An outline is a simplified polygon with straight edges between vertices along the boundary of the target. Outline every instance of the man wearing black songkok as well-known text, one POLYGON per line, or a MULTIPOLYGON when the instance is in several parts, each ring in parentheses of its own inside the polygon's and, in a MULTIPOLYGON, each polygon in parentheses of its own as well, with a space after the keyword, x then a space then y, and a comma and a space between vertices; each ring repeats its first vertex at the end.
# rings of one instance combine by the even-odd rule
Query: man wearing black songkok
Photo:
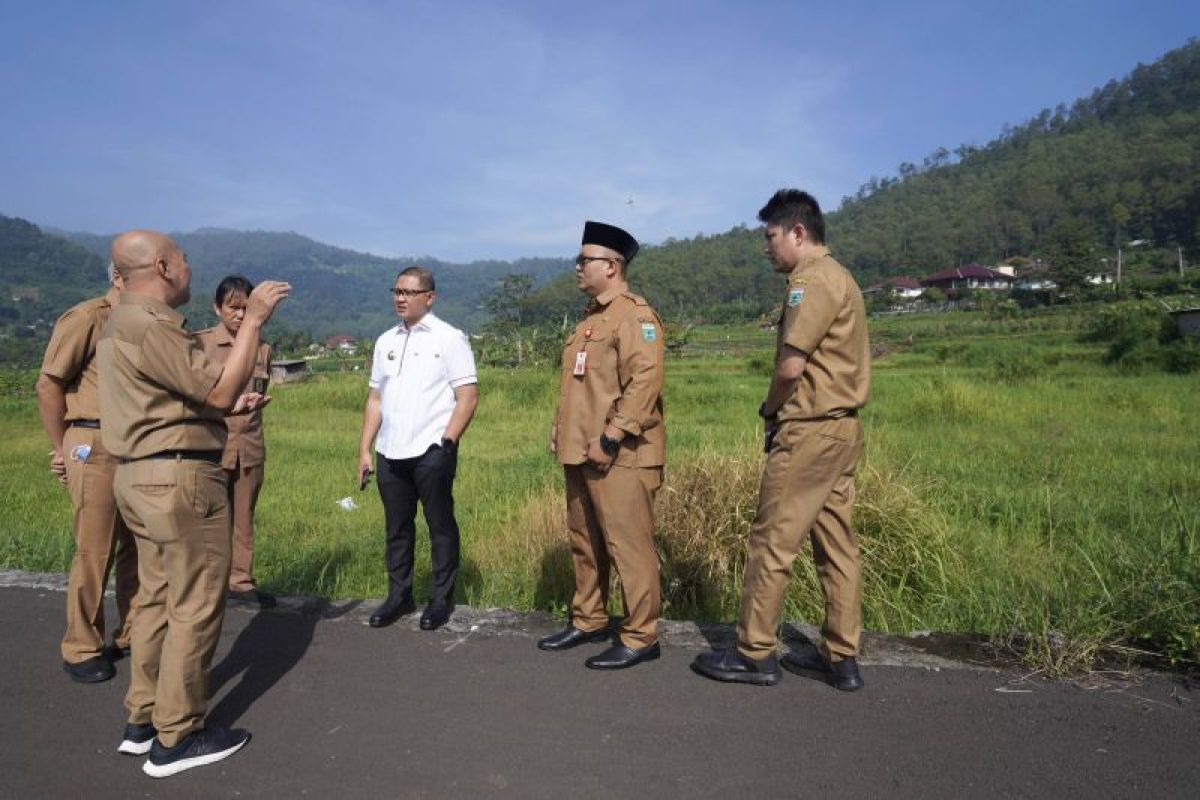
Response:
POLYGON ((550 448, 564 468, 569 539, 577 584, 566 629, 537 642, 542 650, 563 650, 609 639, 607 610, 611 566, 615 567, 621 579, 626 616, 614 645, 585 661, 587 668, 620 669, 659 657, 658 620, 661 609, 658 560, 653 541, 653 501, 662 480, 666 440, 663 419, 663 341, 661 321, 643 298, 630 292, 626 282, 627 267, 638 251, 638 242, 622 229, 602 223, 587 221, 575 267, 579 288, 591 298, 584 317, 566 342, 563 353, 558 407, 550 435, 550 448))

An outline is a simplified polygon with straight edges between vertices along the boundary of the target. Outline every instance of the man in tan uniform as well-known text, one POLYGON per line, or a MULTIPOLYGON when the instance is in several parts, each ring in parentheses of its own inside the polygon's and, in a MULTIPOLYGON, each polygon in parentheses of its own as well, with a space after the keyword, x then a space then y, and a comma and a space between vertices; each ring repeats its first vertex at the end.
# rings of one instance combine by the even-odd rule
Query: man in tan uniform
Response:
POLYGON ((35 388, 42 422, 52 444, 51 471, 67 485, 74 510, 75 550, 68 579, 66 629, 61 645, 64 669, 76 682, 93 683, 110 679, 115 672, 105 646, 104 593, 110 569, 115 568, 115 590, 119 623, 114 629, 112 647, 117 654, 129 651, 129 605, 137 589, 137 555, 133 538, 117 510, 112 490, 116 460, 106 451, 101 440, 95 352, 100 333, 121 290, 120 278, 111 264, 109 268, 110 290, 102 297, 80 303, 63 314, 56 322, 35 388))
POLYGON ((700 654, 691 665, 700 674, 718 680, 773 685, 781 678, 776 657, 777 631, 795 556, 811 534, 814 559, 827 604, 820 653, 786 655, 782 665, 791 671, 851 692, 863 686, 856 661, 861 630, 860 552, 850 519, 855 493, 855 471, 863 449, 863 434, 857 411, 867 403, 870 380, 870 355, 862 295, 852 276, 832 257, 824 242, 824 220, 815 198, 797 190, 779 190, 759 213, 767 239, 766 252, 776 271, 790 276, 779 329, 774 377, 760 413, 766 423, 768 457, 761 484, 758 513, 750 532, 736 648, 700 654))
POLYGON ((250 733, 204 725, 208 672, 223 620, 225 589, 229 575, 231 531, 225 477, 221 464, 226 434, 222 414, 253 410, 263 398, 241 393, 252 372, 261 327, 288 292, 287 284, 265 280, 250 296, 245 319, 224 367, 213 362, 185 329, 183 317, 174 309, 189 300, 191 271, 184 253, 167 236, 151 231, 130 231, 116 238, 111 249, 126 288, 105 327, 98 348, 100 405, 105 447, 119 460, 113 488, 119 510, 137 539, 140 588, 134 601, 130 685, 125 702, 129 715, 119 752, 150 755, 142 770, 156 778, 226 758, 246 744, 250 733))
POLYGON ((661 608, 658 555, 653 543, 653 500, 662 480, 666 438, 663 420, 663 342, 661 321, 643 298, 628 292, 626 268, 638 251, 638 242, 622 229, 601 223, 587 222, 575 268, 580 289, 592 298, 585 316, 568 339, 563 352, 559 401, 549 445, 564 468, 569 536, 576 581, 570 622, 562 632, 538 640, 541 650, 562 650, 609 638, 607 608, 611 565, 615 565, 622 584, 626 616, 615 645, 584 662, 591 669, 620 669, 660 657, 657 626, 661 608))
MULTIPOLYGON (((265 451, 261 409, 269 399, 265 395, 269 384, 271 349, 267 343, 260 343, 256 356, 252 376, 242 393, 259 393, 265 398, 253 412, 226 416, 227 439, 221 464, 227 475, 233 530, 231 568, 228 587, 228 599, 256 603, 262 607, 275 607, 276 597, 259 589, 253 576, 254 538, 254 514, 264 475, 265 451)), ((213 307, 219 319, 217 326, 195 333, 206 355, 218 364, 225 365, 240 329, 253 285, 244 276, 232 275, 223 279, 216 289, 213 307)))

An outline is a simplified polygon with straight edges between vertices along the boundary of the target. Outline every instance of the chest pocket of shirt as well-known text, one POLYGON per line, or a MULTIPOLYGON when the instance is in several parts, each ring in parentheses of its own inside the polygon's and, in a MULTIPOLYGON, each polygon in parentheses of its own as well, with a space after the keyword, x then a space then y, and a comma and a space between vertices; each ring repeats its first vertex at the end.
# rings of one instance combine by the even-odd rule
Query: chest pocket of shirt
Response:
MULTIPOLYGON (((432 337, 413 341, 409 343, 407 351, 403 354, 403 376, 410 376, 414 379, 433 381, 445 377, 445 367, 441 349, 436 341, 432 337)), ((401 374, 398 366, 395 374, 401 374)))

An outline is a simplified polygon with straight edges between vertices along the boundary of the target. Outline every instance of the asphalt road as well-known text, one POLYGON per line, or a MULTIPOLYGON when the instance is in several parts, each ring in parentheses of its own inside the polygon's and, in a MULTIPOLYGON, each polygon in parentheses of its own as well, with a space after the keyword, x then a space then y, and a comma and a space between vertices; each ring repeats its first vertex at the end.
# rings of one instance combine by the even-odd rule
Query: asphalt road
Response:
POLYGON ((851 695, 787 674, 778 686, 766 688, 719 684, 698 678, 687 667, 696 650, 668 644, 661 660, 623 672, 599 674, 581 664, 599 645, 551 655, 533 647, 539 624, 420 632, 409 623, 374 631, 363 624, 364 608, 261 612, 231 608, 214 665, 210 719, 250 729, 255 737, 244 750, 224 762, 159 781, 143 776, 140 759, 117 754, 129 671, 121 661, 116 679, 95 686, 74 685, 61 670, 59 652, 64 596, 53 589, 0 588, 0 625, 6 636, 0 693, 0 796, 6 798, 149 798, 738 797, 1196 797, 1200 781, 1200 691, 1162 674, 1087 688, 1001 670, 872 666, 863 669, 868 687, 851 695))

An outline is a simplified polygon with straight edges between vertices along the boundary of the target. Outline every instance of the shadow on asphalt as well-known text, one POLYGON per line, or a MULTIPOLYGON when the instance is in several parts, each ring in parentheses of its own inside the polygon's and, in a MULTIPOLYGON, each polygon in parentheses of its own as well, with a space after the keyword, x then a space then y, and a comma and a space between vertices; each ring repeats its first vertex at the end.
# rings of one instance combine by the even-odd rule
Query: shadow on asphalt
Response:
POLYGON ((298 612, 257 612, 252 620, 242 631, 223 660, 212 669, 209 682, 209 698, 215 698, 226 684, 240 677, 238 682, 210 711, 208 717, 215 725, 233 727, 252 705, 261 698, 303 658, 312 641, 316 625, 323 619, 333 619, 351 612, 358 602, 331 611, 328 601, 323 600, 298 612))

